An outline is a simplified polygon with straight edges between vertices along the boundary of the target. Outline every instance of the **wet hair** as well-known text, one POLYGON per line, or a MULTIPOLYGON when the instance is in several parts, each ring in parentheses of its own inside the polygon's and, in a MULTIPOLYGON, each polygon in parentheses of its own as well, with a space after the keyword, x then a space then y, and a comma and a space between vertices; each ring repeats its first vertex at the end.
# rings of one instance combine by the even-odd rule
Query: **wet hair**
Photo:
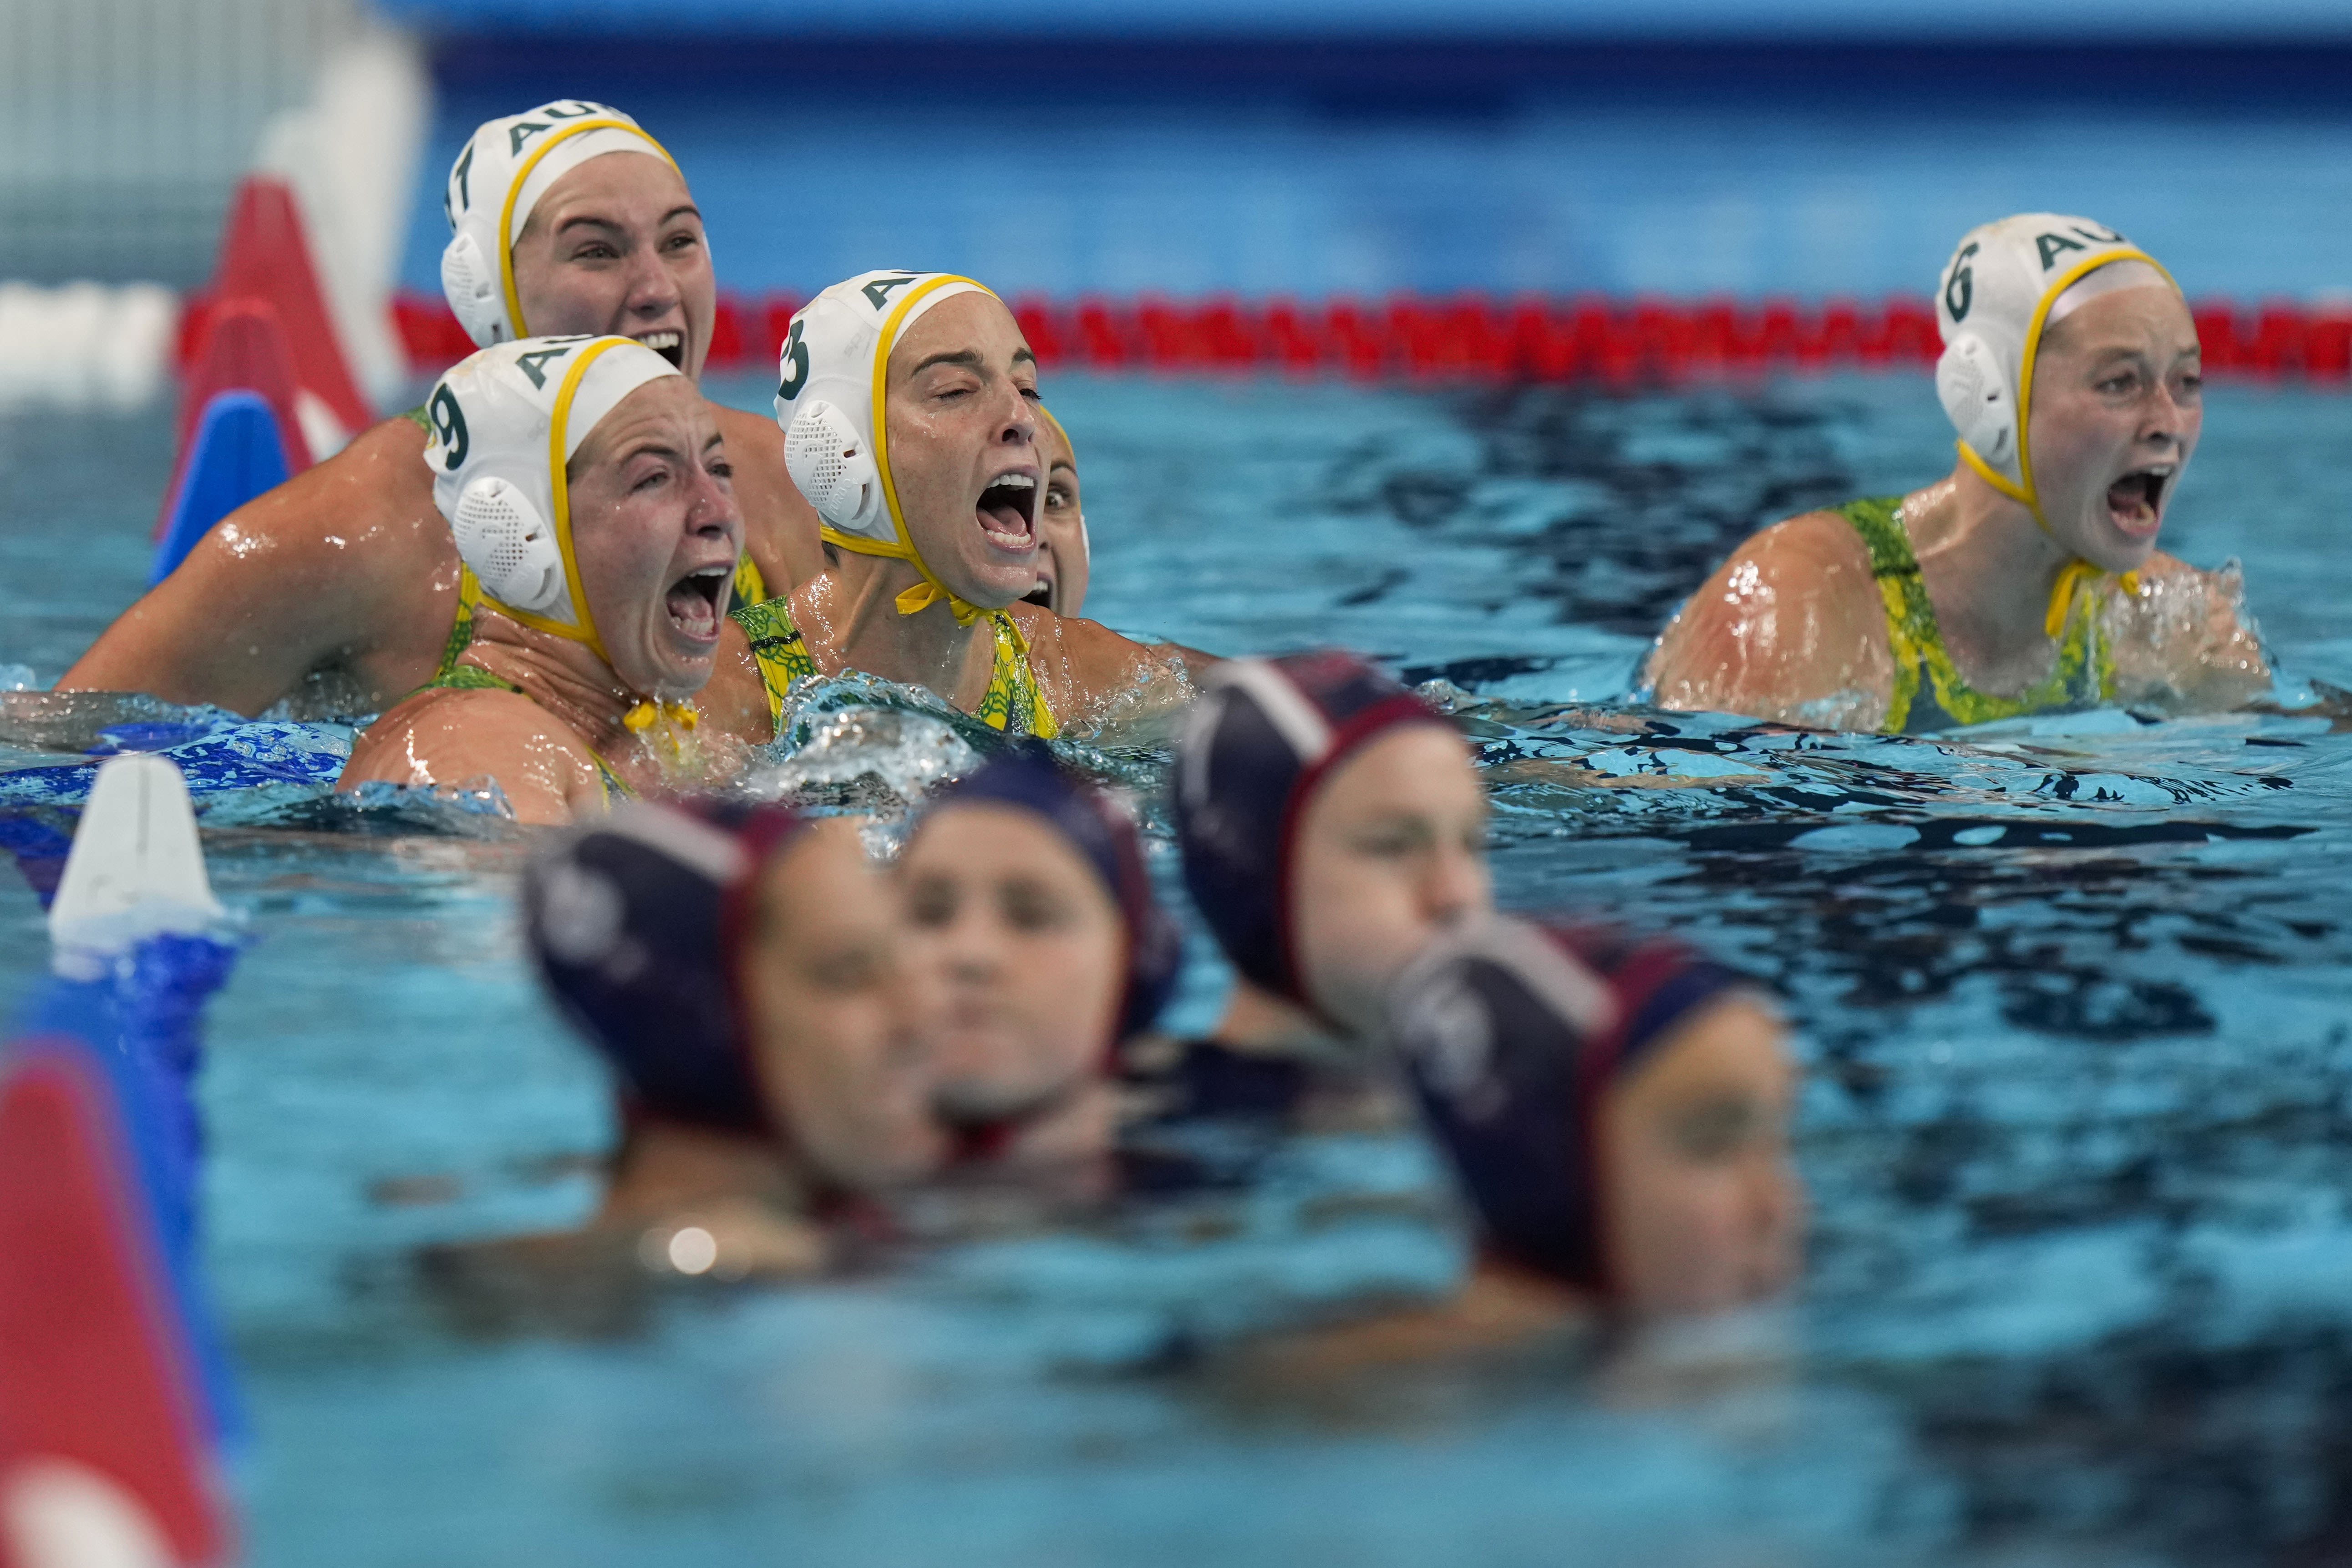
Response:
POLYGON ((749 1048, 737 976, 757 874, 797 832, 802 820, 782 806, 639 802, 626 805, 600 823, 562 833, 532 861, 524 877, 523 910, 527 939, 549 990, 566 1016, 611 1067, 626 1113, 737 1132, 774 1133, 749 1048))
POLYGON ((1497 915, 1437 940, 1402 975, 1390 999, 1397 1050, 1428 1130, 1446 1152, 1491 1251, 1510 1261, 1598 1293, 1610 1292, 1596 1144, 1598 1110, 1608 1089, 1682 1023, 1713 1000, 1753 983, 1670 939, 1640 939, 1602 928, 1539 925, 1497 915))
POLYGON ((1060 835, 1095 871, 1123 916, 1127 939, 1123 997, 1106 1051, 1151 1026, 1172 994, 1181 962, 1181 933, 1174 919, 1155 897, 1144 858, 1141 838, 1131 815, 1112 796, 1062 763, 1043 741, 1025 739, 1013 742, 977 771, 942 789, 933 799, 932 813, 960 804, 998 804, 1030 811, 1060 835))
POLYGON ((1217 667, 1182 738, 1172 775, 1173 806, 1187 889, 1228 958, 1244 977, 1266 990, 1312 1007, 1294 953, 1293 865, 1297 832, 1315 791, 1331 773, 1365 744, 1397 726, 1425 723, 1453 727, 1445 716, 1355 654, 1328 650, 1263 659, 1231 660, 1217 667))

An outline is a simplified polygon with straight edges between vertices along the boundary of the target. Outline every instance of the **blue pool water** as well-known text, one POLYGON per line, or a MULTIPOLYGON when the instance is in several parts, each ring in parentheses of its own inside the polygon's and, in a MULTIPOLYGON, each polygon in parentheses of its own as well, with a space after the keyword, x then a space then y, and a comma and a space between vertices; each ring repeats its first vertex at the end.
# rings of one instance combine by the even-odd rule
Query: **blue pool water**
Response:
MULTIPOLYGON (((950 1195, 927 1225, 944 1238, 851 1279, 803 1289, 638 1296, 562 1287, 518 1299, 421 1262, 430 1245, 561 1226, 583 1215, 611 1130, 599 1079, 520 966, 509 905, 526 836, 488 816, 425 806, 331 812, 301 777, 347 729, 0 700, 0 828, 25 837, 70 826, 81 749, 163 743, 217 770, 204 802, 215 881, 255 940, 212 1017, 207 1251, 255 1427, 236 1473, 256 1564, 1096 1563, 2190 1563, 2339 1561, 2352 1547, 2352 744, 2322 719, 2072 716, 1936 740, 1764 734, 1731 721, 1643 713, 1622 698, 1650 627, 1752 525, 1815 503, 1905 488, 1948 462, 1948 437, 1925 380, 1902 376, 1636 396, 1060 378, 1051 391, 1084 456, 1102 619, 1222 651, 1345 642, 1459 688, 1496 801, 1500 895, 1670 927, 1776 978, 1790 994, 1809 1068, 1797 1148, 1816 1210, 1806 1288, 1788 1309, 1570 1352, 1316 1385, 1230 1375, 1227 1346, 1356 1300, 1440 1293, 1461 1268, 1462 1243, 1424 1152, 1402 1136, 1300 1140, 1241 1190, 1046 1226, 950 1195)), ((2289 688, 2352 680, 2335 582, 2352 400, 2233 386, 2218 392, 2167 543, 2200 564, 2237 556, 2289 688)), ((0 419, 0 664, 45 684, 138 588, 168 444, 161 411, 119 419, 0 419)), ((46 961, 36 898, 0 878, 0 1004, 21 998, 46 961)), ((1205 1022, 1221 982, 1204 961, 1175 1022, 1205 1022)))

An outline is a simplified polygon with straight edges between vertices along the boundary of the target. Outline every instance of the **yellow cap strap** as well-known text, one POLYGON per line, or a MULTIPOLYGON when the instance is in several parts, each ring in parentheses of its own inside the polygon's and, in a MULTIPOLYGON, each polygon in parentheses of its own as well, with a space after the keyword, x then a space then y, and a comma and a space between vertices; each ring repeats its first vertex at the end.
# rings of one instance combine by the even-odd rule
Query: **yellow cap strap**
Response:
MULTIPOLYGON (((2066 622, 2078 584, 2096 581, 2107 574, 2105 570, 2078 556, 2068 562, 2058 573, 2045 614, 2045 635, 2053 639, 2058 637, 2066 622)), ((2139 574, 2135 571, 2122 574, 2119 581, 2126 593, 2137 595, 2139 591, 2139 574)))
POLYGON ((820 526, 820 535, 825 542, 856 553, 908 561, 922 574, 920 582, 897 595, 893 602, 901 615, 914 615, 944 598, 961 626, 968 626, 986 611, 961 598, 940 584, 910 544, 888 543, 844 532, 827 524, 820 526))
POLYGON ((636 125, 622 120, 602 117, 575 121, 551 133, 524 161, 511 179, 501 209, 496 238, 504 298, 509 322, 516 339, 530 336, 520 307, 512 258, 512 216, 520 193, 536 164, 559 143, 572 136, 595 129, 616 129, 639 137, 676 170, 676 161, 660 143, 636 125))
POLYGON ((570 411, 587 368, 603 353, 630 342, 625 338, 606 337, 586 343, 567 370, 560 385, 551 418, 549 456, 553 527, 577 625, 567 624, 491 599, 503 615, 535 629, 584 643, 609 665, 612 659, 602 643, 579 575, 569 507, 566 440, 570 411))
POLYGON ((925 279, 901 296, 881 326, 874 353, 871 407, 875 462, 898 543, 891 545, 842 532, 828 526, 820 530, 823 538, 854 552, 906 560, 915 566, 922 582, 900 593, 894 600, 900 616, 912 616, 944 599, 961 626, 968 626, 986 611, 953 594, 933 573, 913 543, 903 516, 888 459, 886 416, 888 359, 897 333, 913 305, 941 289, 964 283, 995 300, 994 292, 970 278, 943 274, 925 279))

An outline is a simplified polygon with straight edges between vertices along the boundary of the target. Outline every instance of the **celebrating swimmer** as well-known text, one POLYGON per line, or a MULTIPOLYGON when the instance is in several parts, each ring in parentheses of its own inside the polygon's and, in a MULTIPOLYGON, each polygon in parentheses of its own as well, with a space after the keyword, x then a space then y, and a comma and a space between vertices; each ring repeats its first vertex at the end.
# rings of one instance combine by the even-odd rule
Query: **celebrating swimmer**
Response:
POLYGON ((1018 742, 934 800, 908 841, 898 870, 903 899, 907 965, 935 1064, 938 1113, 963 1134, 971 1153, 1019 1162, 1083 1157, 1108 1148, 1114 1110, 1110 1071, 1118 1047, 1150 1026, 1172 991, 1181 959, 1181 932, 1152 892, 1138 829, 1123 806, 1057 762, 1041 742, 1018 742))
POLYGON ((1025 600, 1067 617, 1080 614, 1090 577, 1090 547, 1074 447, 1061 421, 1040 403, 1037 409, 1044 425, 1041 440, 1047 465, 1046 483, 1036 523, 1040 538, 1037 560, 1038 584, 1025 600))
POLYGON ((783 807, 637 803, 555 841, 525 878, 525 926, 548 988, 614 1073, 624 1134, 595 1231, 637 1240, 636 1258, 654 1268, 729 1276, 799 1274, 823 1267, 831 1251, 822 1218, 835 1199, 888 1191, 934 1170, 950 1151, 949 1135, 930 1114, 928 1060, 905 1003, 889 903, 848 822, 803 820, 783 807))
POLYGON ((1039 584, 1040 505, 1047 487, 1035 360, 1010 310, 983 285, 952 275, 880 270, 833 285, 796 314, 782 347, 776 411, 792 477, 824 521, 826 569, 788 595, 734 612, 749 638, 749 653, 723 660, 707 703, 735 734, 762 742, 775 734, 794 680, 851 669, 927 689, 995 729, 1037 736, 1146 728, 1191 695, 1181 654, 1145 648, 1099 626, 1024 603, 1039 584))
POLYGON ((482 593, 478 609, 460 624, 439 671, 422 689, 394 706, 361 736, 338 787, 347 791, 372 781, 431 787, 493 780, 521 822, 558 823, 603 811, 614 794, 636 794, 691 775, 698 714, 688 700, 709 680, 743 531, 725 448, 709 405, 668 359, 630 338, 527 339, 478 352, 444 376, 428 402, 436 430, 425 449, 436 503, 482 593))
MULTIPOLYGON (((60 680, 59 689, 139 690, 178 702, 208 702, 251 715, 292 696, 352 713, 378 710, 433 678, 454 625, 470 615, 479 593, 433 499, 430 474, 418 460, 430 424, 424 408, 381 422, 333 456, 221 520, 174 573, 128 610, 60 680)), ((670 155, 629 116, 604 105, 566 99, 479 126, 450 170, 444 204, 454 234, 443 258, 444 293, 473 341, 482 348, 533 335, 611 334, 635 339, 690 379, 698 377, 710 343, 718 295, 700 215, 670 155)), ((814 519, 784 473, 779 433, 761 416, 714 405, 709 414, 733 454, 746 541, 738 597, 754 603, 806 579, 822 566, 814 519)))
POLYGON ((1907 496, 1860 500, 1776 523, 1735 553, 1685 604, 1661 635, 1643 679, 1661 707, 1725 711, 1817 727, 1915 733, 2055 710, 2118 703, 2172 711, 2228 710, 2267 688, 2270 676, 2257 636, 2241 614, 2235 571, 2200 572, 2155 548, 2167 508, 2198 441, 2202 417, 2199 339, 2178 286, 2161 266, 2115 231, 2082 218, 2027 213, 1971 230, 1946 266, 1937 304, 1945 349, 1937 374, 1938 395, 1959 434, 1958 465, 1946 479, 1907 496))

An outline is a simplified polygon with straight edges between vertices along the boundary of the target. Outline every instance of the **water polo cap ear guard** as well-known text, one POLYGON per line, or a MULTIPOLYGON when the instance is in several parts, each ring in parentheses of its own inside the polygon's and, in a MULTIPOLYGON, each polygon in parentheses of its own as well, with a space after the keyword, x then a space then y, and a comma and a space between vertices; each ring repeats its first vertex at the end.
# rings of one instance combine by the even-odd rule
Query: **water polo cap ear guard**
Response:
POLYGON ((888 358, 896 341, 931 306, 961 293, 993 293, 971 279, 948 274, 887 269, 859 275, 825 289, 794 315, 781 350, 775 417, 784 433, 788 473, 822 519, 821 535, 828 543, 853 552, 908 561, 922 579, 896 598, 899 614, 911 615, 944 599, 961 625, 968 625, 983 612, 948 589, 921 557, 907 530, 889 468, 885 409, 888 358))
POLYGON ((449 307, 476 345, 485 348, 529 335, 513 275, 512 247, 538 199, 562 176, 593 157, 616 151, 656 155, 675 168, 675 160, 626 113, 591 100, 559 100, 520 114, 484 122, 473 134, 453 165, 445 186, 444 212, 453 233, 441 258, 441 280, 449 307))
POLYGON ((1936 372, 1938 397, 1959 436, 1959 456, 1996 489, 2028 507, 2046 531, 2028 446, 2034 363, 2053 305, 2078 280, 2099 268, 2127 259, 2145 262, 2170 282, 2170 274, 2122 235, 2085 218, 2050 214, 2025 214, 1980 226, 1965 237, 1942 273, 1937 302, 1938 323, 1946 345, 1936 372))
POLYGON ((771 1119, 741 1028, 739 1000, 727 974, 728 905, 772 852, 776 833, 765 843, 712 814, 660 803, 636 802, 596 824, 555 836, 525 871, 523 905, 527 938, 547 984, 573 1023, 606 1058, 635 1110, 741 1133, 771 1131, 771 1119))
POLYGON ((1591 1107, 1608 1079, 1622 1014, 1608 984, 1543 930, 1507 917, 1486 915, 1434 940, 1401 974, 1389 997, 1390 1022, 1398 1058, 1428 1129, 1445 1153, 1491 1247, 1513 1261, 1589 1289, 1607 1287, 1591 1107))
POLYGON ((427 401, 426 467, 433 473, 436 503, 450 524, 460 555, 494 605, 521 624, 585 643, 606 658, 580 583, 572 543, 566 465, 598 423, 631 393, 653 379, 682 374, 659 355, 625 337, 525 339, 478 352, 445 374, 427 401))

